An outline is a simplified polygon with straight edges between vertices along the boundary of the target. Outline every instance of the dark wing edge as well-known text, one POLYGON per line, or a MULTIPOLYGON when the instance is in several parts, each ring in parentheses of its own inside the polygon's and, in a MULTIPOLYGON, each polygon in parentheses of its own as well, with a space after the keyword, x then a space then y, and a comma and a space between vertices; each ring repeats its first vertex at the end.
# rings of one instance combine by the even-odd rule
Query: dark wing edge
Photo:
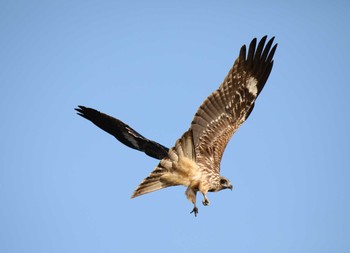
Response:
POLYGON ((78 115, 90 121, 97 126, 108 133, 114 136, 118 140, 125 145, 129 147, 143 152, 149 156, 159 160, 167 156, 168 152, 168 148, 154 141, 148 139, 143 136, 126 124, 120 120, 98 111, 94 109, 79 105, 76 109, 78 115))
POLYGON ((269 76, 273 66, 273 57, 277 47, 277 43, 272 47, 274 36, 265 44, 267 36, 264 36, 257 45, 257 40, 255 37, 249 45, 248 54, 245 45, 241 46, 239 56, 220 87, 207 98, 198 109, 191 124, 191 128, 193 132, 193 139, 198 159, 205 167, 211 167, 218 172, 221 158, 227 144, 233 134, 249 116, 253 109, 255 101, 262 90, 269 76))
POLYGON ((258 81, 257 85, 258 91, 257 96, 259 95, 263 88, 271 72, 274 63, 273 58, 278 45, 277 42, 271 49, 275 37, 273 37, 268 41, 266 45, 265 44, 267 37, 268 36, 264 36, 260 41, 256 49, 255 48, 257 40, 256 38, 253 39, 249 47, 247 58, 245 58, 245 44, 241 49, 239 59, 239 65, 242 64, 242 68, 246 71, 258 81))

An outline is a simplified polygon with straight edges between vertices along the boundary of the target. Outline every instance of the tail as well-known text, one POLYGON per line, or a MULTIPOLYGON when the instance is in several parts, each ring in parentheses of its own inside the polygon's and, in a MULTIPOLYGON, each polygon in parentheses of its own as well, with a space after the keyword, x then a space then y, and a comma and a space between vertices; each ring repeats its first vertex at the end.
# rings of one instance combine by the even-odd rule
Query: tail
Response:
POLYGON ((170 186, 183 185, 187 184, 179 174, 183 173, 176 165, 180 157, 186 157, 192 160, 194 157, 193 141, 192 132, 188 131, 176 142, 175 146, 169 150, 167 157, 163 158, 149 176, 144 179, 134 192, 131 198, 134 198, 141 195, 165 188, 170 186))
POLYGON ((131 198, 134 198, 138 196, 158 190, 168 187, 173 185, 161 179, 162 177, 163 176, 169 173, 169 164, 171 167, 171 161, 167 158, 163 158, 157 166, 152 172, 149 176, 144 179, 134 192, 131 198))

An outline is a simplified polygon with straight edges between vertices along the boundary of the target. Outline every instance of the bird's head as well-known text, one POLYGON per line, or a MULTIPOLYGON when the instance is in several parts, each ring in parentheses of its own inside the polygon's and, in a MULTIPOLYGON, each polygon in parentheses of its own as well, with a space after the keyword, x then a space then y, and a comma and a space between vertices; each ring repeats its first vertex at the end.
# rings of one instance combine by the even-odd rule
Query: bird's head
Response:
POLYGON ((215 192, 220 191, 224 189, 231 189, 232 191, 233 187, 229 179, 225 178, 227 177, 220 176, 217 181, 214 188, 209 191, 215 192))

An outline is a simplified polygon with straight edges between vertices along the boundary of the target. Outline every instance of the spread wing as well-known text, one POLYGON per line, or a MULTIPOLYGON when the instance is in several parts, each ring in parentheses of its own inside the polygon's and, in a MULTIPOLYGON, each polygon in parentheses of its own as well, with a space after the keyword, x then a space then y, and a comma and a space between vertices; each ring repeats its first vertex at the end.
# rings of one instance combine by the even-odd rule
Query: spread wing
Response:
POLYGON ((129 147, 143 152, 152 157, 160 160, 166 156, 168 152, 168 148, 154 141, 148 139, 144 137, 129 126, 121 121, 106 114, 100 112, 94 109, 81 106, 77 106, 79 107, 74 109, 78 112, 77 114, 89 120, 97 126, 108 133, 114 136, 118 140, 124 144, 129 147))
POLYGON ((256 38, 251 41, 249 48, 246 56, 246 45, 242 46, 239 56, 220 87, 207 98, 198 109, 191 124, 192 131, 197 163, 202 167, 218 173, 220 172, 220 163, 222 156, 227 144, 231 137, 240 126, 249 116, 253 109, 255 100, 263 88, 270 74, 273 64, 273 57, 278 44, 272 46, 274 38, 270 39, 265 46, 266 39, 266 35, 260 41, 256 48, 257 41, 256 38))

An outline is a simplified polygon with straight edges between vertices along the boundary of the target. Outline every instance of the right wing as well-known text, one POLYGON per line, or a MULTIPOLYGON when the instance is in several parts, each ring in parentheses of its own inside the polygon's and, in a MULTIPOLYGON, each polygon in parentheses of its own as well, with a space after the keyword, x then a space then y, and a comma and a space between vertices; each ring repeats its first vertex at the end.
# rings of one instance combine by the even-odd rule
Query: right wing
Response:
POLYGON ((79 107, 74 109, 78 112, 77 114, 89 120, 97 126, 108 133, 114 136, 118 140, 124 144, 129 147, 143 152, 152 157, 160 160, 167 156, 168 152, 168 148, 154 141, 148 139, 144 137, 129 126, 121 121, 106 114, 100 112, 94 109, 82 106, 77 106, 79 107))
POLYGON ((222 156, 227 144, 232 136, 240 126, 249 116, 253 109, 255 101, 262 90, 268 78, 273 66, 273 57, 278 44, 273 45, 274 37, 265 43, 267 38, 265 35, 257 45, 257 39, 253 39, 249 46, 248 53, 244 44, 241 48, 239 56, 223 82, 218 89, 211 94, 202 104, 197 111, 191 124, 191 128, 193 133, 193 140, 196 152, 197 163, 201 164, 203 168, 211 169, 218 173, 220 169, 220 163, 222 156))

